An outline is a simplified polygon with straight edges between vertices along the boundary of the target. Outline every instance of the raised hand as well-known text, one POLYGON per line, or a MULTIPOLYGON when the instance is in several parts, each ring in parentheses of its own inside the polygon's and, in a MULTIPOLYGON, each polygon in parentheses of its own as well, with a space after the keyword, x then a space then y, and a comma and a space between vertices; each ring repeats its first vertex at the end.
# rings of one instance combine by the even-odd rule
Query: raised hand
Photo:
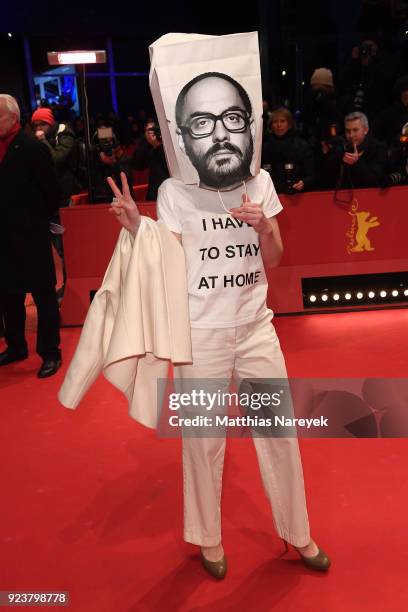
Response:
POLYGON ((45 132, 42 130, 39 130, 35 131, 35 136, 38 140, 42 141, 46 139, 45 132))
POLYGON ((344 163, 349 164, 347 165, 352 165, 358 162, 360 157, 358 151, 356 143, 354 143, 354 151, 353 153, 347 152, 344 153, 343 158, 344 163))
POLYGON ((268 234, 272 232, 272 227, 268 220, 263 213, 261 204, 252 203, 248 195, 242 194, 243 204, 238 208, 230 209, 230 214, 235 218, 243 221, 251 225, 258 234, 268 234))
POLYGON ((139 227, 141 218, 137 207, 131 196, 129 187, 125 173, 121 172, 120 174, 122 186, 122 193, 115 183, 111 176, 107 178, 108 183, 112 190, 115 196, 117 201, 112 203, 109 212, 115 215, 120 224, 135 236, 139 227))

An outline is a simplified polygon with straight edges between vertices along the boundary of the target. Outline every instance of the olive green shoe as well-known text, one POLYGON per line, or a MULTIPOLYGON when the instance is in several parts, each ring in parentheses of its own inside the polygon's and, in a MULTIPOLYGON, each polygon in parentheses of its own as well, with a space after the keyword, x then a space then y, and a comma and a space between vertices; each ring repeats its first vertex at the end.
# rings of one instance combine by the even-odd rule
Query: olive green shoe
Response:
POLYGON ((205 558, 203 554, 202 550, 200 550, 200 556, 202 564, 209 574, 218 579, 222 579, 225 577, 227 570, 227 560, 225 555, 218 561, 213 562, 205 558))
POLYGON ((299 551, 297 551, 301 558, 304 565, 309 569, 320 571, 327 571, 331 564, 331 560, 322 548, 318 547, 319 551, 318 554, 312 557, 306 557, 302 555, 299 551))
MULTIPOLYGON (((294 546, 295 549, 301 558, 304 565, 309 569, 320 571, 327 571, 331 565, 331 561, 330 559, 323 549, 318 546, 318 554, 312 557, 307 557, 301 554, 299 550, 294 546)), ((288 550, 288 544, 284 539, 283 541, 285 545, 286 553, 288 550)))

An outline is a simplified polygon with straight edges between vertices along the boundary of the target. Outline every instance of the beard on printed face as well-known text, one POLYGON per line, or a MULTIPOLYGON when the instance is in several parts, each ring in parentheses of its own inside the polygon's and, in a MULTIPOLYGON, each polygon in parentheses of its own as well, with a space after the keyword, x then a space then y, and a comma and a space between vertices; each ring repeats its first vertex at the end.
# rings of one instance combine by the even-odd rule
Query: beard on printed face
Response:
POLYGON ((186 140, 185 145, 186 152, 191 162, 197 171, 201 182, 206 186, 218 189, 229 187, 245 180, 251 175, 250 166, 253 155, 253 144, 252 137, 249 138, 244 150, 228 141, 215 143, 204 153, 195 151, 191 143, 186 140))

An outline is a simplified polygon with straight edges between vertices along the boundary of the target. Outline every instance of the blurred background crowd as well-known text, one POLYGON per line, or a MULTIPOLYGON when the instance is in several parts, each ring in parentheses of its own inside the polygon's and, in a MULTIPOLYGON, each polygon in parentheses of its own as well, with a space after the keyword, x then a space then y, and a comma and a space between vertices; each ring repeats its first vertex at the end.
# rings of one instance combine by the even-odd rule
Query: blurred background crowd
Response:
MULTIPOLYGON (((308 82, 304 84, 301 104, 296 107, 290 100, 276 97, 264 98, 262 167, 270 173, 278 193, 292 194, 306 191, 348 188, 377 187, 384 188, 408 183, 408 75, 406 67, 383 54, 374 40, 364 38, 359 46, 355 46, 335 77, 331 69, 323 66, 313 69, 308 82)), ((130 184, 149 182, 147 200, 156 200, 158 186, 168 175, 159 127, 154 116, 144 109, 136 109, 133 114, 118 116, 114 111, 94 113, 90 119, 90 127, 96 202, 110 201, 111 194, 105 178, 111 174, 118 179, 120 171, 126 172, 130 184)), ((61 205, 68 205, 72 195, 86 190, 87 182, 84 148, 84 121, 72 107, 72 102, 66 97, 50 104, 46 99, 39 99, 36 111, 25 119, 25 130, 47 144, 54 158, 63 190, 61 205)))
POLYGON ((169 176, 159 126, 155 118, 149 90, 149 44, 167 32, 197 32, 216 35, 247 31, 259 31, 263 96, 263 140, 261 166, 271 175, 278 193, 293 195, 312 191, 367 188, 395 189, 408 183, 408 0, 316 0, 312 4, 295 0, 259 0, 253 5, 240 8, 210 0, 199 6, 192 3, 137 3, 116 11, 102 1, 58 4, 45 0, 41 5, 24 0, 2 8, 2 31, 0 35, 0 91, 7 95, 0 102, 0 162, 3 214, 0 243, 3 265, 0 276, 10 280, 6 297, 0 295, 0 328, 4 316, 7 350, 0 354, 0 366, 28 357, 24 332, 26 292, 31 293, 39 311, 37 349, 44 362, 37 375, 42 378, 55 374, 61 364, 58 329, 58 302, 63 296, 66 278, 59 208, 71 205, 74 195, 92 191, 92 203, 109 203, 113 196, 106 179, 109 175, 120 185, 120 172, 125 173, 131 186, 147 185, 146 200, 155 201, 159 185, 169 176), (49 66, 47 51, 106 50, 105 63, 88 65, 84 72, 76 65, 49 66), (55 274, 50 243, 50 228, 53 244, 61 259, 64 277, 62 287, 55 294, 55 274), (85 108, 90 119, 90 158, 86 155, 85 108), (38 201, 40 210, 45 210, 48 200, 53 202, 42 216, 33 214, 27 203, 38 201), (44 269, 50 272, 44 281, 44 269))

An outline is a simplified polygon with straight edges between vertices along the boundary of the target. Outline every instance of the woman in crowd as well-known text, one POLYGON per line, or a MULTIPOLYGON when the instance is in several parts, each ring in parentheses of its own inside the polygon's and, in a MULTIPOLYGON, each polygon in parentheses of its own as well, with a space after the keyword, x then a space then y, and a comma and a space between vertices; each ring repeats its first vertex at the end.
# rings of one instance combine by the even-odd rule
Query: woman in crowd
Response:
POLYGON ((293 193, 310 190, 313 183, 313 153, 307 142, 297 135, 292 114, 287 108, 281 107, 271 113, 268 132, 264 140, 262 152, 262 166, 269 172, 278 193, 293 193))

